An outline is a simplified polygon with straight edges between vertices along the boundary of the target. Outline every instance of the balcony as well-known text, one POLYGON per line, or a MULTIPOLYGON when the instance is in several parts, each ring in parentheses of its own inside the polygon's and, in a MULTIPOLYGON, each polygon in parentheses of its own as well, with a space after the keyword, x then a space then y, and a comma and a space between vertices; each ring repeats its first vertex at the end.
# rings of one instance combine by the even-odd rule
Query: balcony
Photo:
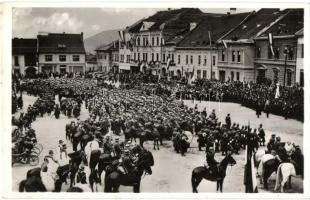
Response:
MULTIPOLYGON (((279 65, 283 65, 285 64, 285 60, 283 59, 273 59, 259 58, 255 58, 254 63, 261 64, 268 64, 279 65)), ((287 60, 287 65, 296 66, 296 60, 287 60)))

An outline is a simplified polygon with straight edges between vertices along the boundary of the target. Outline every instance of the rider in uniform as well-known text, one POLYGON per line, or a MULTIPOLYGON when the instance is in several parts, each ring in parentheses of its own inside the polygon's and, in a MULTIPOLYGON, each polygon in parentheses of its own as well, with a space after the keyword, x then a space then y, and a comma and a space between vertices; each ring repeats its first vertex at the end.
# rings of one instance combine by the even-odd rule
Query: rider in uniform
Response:
POLYGON ((215 160, 214 155, 215 157, 215 152, 213 147, 209 147, 209 148, 206 155, 206 162, 205 166, 209 172, 209 173, 213 175, 217 175, 218 171, 218 162, 215 160))
POLYGON ((134 162, 135 162, 133 158, 130 154, 130 153, 129 149, 125 149, 124 152, 124 154, 122 158, 122 164, 124 168, 126 173, 129 174, 131 174, 134 170, 135 166, 134 162))

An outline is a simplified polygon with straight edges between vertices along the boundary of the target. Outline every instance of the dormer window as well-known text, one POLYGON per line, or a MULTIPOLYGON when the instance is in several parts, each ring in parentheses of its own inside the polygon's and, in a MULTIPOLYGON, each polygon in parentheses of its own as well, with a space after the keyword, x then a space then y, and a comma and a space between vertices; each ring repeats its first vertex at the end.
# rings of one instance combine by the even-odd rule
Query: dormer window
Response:
POLYGON ((66 47, 66 45, 64 44, 58 44, 58 48, 61 49, 65 49, 66 47))

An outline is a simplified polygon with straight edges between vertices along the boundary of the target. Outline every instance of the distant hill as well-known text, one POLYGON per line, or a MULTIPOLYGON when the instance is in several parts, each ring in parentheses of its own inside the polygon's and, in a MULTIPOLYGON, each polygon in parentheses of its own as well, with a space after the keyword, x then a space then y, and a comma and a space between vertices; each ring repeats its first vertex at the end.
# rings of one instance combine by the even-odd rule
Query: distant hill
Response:
POLYGON ((119 39, 118 32, 118 31, 122 29, 117 29, 115 30, 111 30, 103 31, 99 33, 84 39, 84 46, 87 53, 95 53, 95 51, 94 50, 99 47, 110 43, 114 41, 119 39))

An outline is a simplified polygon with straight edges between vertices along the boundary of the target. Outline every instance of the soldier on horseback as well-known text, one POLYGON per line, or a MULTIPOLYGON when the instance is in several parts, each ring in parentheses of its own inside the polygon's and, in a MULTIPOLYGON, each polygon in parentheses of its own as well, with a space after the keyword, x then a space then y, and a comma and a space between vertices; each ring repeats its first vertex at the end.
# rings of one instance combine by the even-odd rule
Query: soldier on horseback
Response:
POLYGON ((218 171, 218 162, 215 160, 214 155, 215 157, 215 152, 213 147, 209 147, 209 148, 206 155, 206 161, 205 165, 206 169, 210 172, 209 173, 215 176, 217 175, 218 171))

